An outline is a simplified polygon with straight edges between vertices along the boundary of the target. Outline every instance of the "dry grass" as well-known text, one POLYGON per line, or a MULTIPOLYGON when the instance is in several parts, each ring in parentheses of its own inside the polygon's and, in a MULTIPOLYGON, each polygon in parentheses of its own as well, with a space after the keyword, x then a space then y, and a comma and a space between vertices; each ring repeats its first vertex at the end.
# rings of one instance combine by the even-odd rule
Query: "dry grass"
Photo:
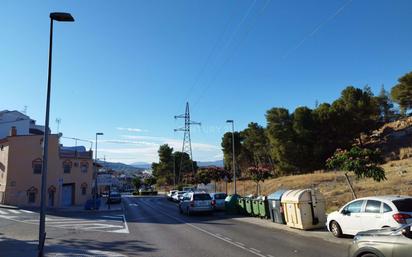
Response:
MULTIPOLYGON (((268 180, 261 184, 261 194, 269 194, 280 189, 293 189, 314 187, 320 190, 325 197, 327 204, 327 212, 333 211, 339 208, 343 204, 352 199, 351 193, 345 179, 343 172, 317 172, 313 174, 286 176, 268 180)), ((381 166, 385 169, 387 180, 380 182, 376 182, 371 179, 365 179, 357 180, 352 174, 350 177, 356 193, 358 197, 393 194, 412 195, 412 159, 403 159, 405 160, 392 161, 381 166)), ((252 181, 238 181, 237 186, 237 190, 240 195, 256 194, 256 184, 252 181)), ((225 184, 220 182, 217 188, 220 191, 225 191, 225 184)), ((232 192, 232 183, 228 183, 228 192, 232 192)))

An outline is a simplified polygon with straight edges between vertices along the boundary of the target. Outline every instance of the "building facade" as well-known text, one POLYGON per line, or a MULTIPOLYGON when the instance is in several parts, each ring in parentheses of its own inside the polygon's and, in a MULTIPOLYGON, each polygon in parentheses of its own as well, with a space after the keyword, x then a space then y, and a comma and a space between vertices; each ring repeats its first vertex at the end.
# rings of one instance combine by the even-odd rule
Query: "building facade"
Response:
MULTIPOLYGON (((0 203, 3 204, 19 206, 31 206, 36 207, 40 206, 41 177, 42 169, 42 155, 43 135, 19 135, 14 126, 11 130, 10 135, 0 140, 0 203)), ((93 179, 93 166, 92 151, 87 151, 83 148, 66 148, 60 145, 59 140, 59 136, 52 133, 49 137, 49 146, 46 195, 46 205, 48 208, 65 207, 75 205, 84 205, 86 201, 92 197, 93 179)))
POLYGON ((4 138, 8 136, 12 127, 15 127, 18 135, 40 135, 44 134, 44 126, 36 125, 35 120, 30 119, 30 117, 18 111, 12 111, 4 110, 0 112, 0 139, 4 138))

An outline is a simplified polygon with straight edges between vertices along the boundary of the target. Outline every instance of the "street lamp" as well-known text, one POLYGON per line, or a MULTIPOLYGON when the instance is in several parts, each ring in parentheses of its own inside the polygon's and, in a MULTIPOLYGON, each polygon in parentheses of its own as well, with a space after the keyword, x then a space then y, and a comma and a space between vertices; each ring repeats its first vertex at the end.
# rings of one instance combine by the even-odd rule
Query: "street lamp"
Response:
POLYGON ((94 163, 95 163, 94 167, 95 181, 94 203, 94 209, 96 209, 96 204, 98 197, 98 191, 97 174, 97 142, 98 136, 100 136, 105 135, 101 132, 97 132, 96 134, 95 147, 95 158, 94 163))
POLYGON ((50 13, 50 31, 49 52, 48 75, 46 105, 45 125, 44 132, 44 140, 42 158, 42 166, 41 185, 40 208, 39 234, 38 255, 39 257, 43 257, 43 252, 46 235, 45 228, 45 199, 47 183, 47 172, 48 150, 49 121, 50 102, 51 86, 51 79, 52 57, 52 50, 53 28, 53 21, 66 22, 73 22, 74 19, 70 13, 53 12, 55 13, 50 13))
POLYGON ((228 120, 225 122, 233 124, 232 125, 232 156, 232 167, 233 171, 234 191, 234 195, 238 194, 237 193, 236 186, 236 175, 235 158, 235 150, 234 133, 234 120, 228 120))

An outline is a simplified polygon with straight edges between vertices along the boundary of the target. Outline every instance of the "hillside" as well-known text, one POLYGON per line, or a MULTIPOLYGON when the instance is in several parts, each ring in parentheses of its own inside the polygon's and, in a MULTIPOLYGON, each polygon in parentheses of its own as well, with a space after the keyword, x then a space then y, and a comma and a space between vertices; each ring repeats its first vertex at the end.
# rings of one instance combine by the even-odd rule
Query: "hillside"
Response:
MULTIPOLYGON (((343 172, 318 172, 313 174, 286 176, 268 180, 261 184, 261 193, 265 195, 269 194, 280 189, 288 189, 309 188, 313 186, 321 191, 326 198, 327 208, 328 212, 338 209, 343 204, 352 199, 351 193, 345 179, 343 172)), ((371 179, 367 179, 357 180, 352 174, 350 177, 358 197, 377 195, 393 194, 412 195, 412 159, 392 161, 382 166, 385 169, 387 180, 382 182, 376 182, 371 179)), ((238 195, 256 194, 256 184, 252 181, 238 181, 237 186, 238 195)), ((220 183, 217 187, 218 191, 225 191, 224 183, 220 183)), ((228 192, 232 192, 232 183, 228 183, 228 192)))
MULTIPOLYGON (((394 194, 412 195, 412 117, 407 117, 384 125, 380 128, 374 131, 368 136, 364 136, 362 139, 364 146, 381 149, 387 163, 382 165, 386 174, 387 180, 380 182, 376 182, 371 179, 367 179, 357 180, 354 175, 349 174, 358 197, 377 195, 394 194)), ((312 174, 296 175, 286 176, 268 180, 261 184, 261 194, 267 195, 280 189, 293 189, 314 187, 319 189, 324 195, 326 199, 327 207, 328 212, 338 209, 343 204, 352 199, 352 196, 342 171, 318 171, 312 174)), ((256 183, 247 180, 245 181, 238 181, 237 186, 239 195, 256 194, 256 183)), ((219 183, 218 188, 219 191, 225 191, 224 183, 219 183)), ((228 192, 232 192, 232 185, 228 184, 228 192)))
POLYGON ((387 161, 403 159, 412 157, 412 117, 408 117, 392 122, 388 123, 384 125, 380 128, 374 131, 368 136, 364 136, 362 140, 365 146, 373 148, 379 148, 382 152, 384 156, 387 161))
POLYGON ((108 162, 98 161, 102 166, 107 168, 130 175, 139 174, 140 174, 146 169, 136 167, 122 163, 116 162, 108 162))

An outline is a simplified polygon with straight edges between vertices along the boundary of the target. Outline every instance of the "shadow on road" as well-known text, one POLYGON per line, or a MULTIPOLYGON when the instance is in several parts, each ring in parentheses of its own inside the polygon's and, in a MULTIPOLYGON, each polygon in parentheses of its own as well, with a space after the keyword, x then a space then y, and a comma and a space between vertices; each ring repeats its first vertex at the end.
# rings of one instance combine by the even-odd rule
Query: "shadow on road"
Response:
MULTIPOLYGON (((65 256, 68 254, 72 255, 87 256, 107 256, 133 256, 137 253, 144 255, 148 253, 157 251, 157 248, 152 247, 152 245, 143 241, 137 240, 120 240, 105 242, 93 240, 83 239, 59 240, 58 244, 54 242, 52 238, 48 238, 45 248, 46 256, 65 256), (103 249, 107 249, 107 251, 103 251, 103 249)), ((31 257, 37 256, 37 248, 38 240, 19 240, 7 237, 0 233, 0 256, 9 257, 31 257)))

